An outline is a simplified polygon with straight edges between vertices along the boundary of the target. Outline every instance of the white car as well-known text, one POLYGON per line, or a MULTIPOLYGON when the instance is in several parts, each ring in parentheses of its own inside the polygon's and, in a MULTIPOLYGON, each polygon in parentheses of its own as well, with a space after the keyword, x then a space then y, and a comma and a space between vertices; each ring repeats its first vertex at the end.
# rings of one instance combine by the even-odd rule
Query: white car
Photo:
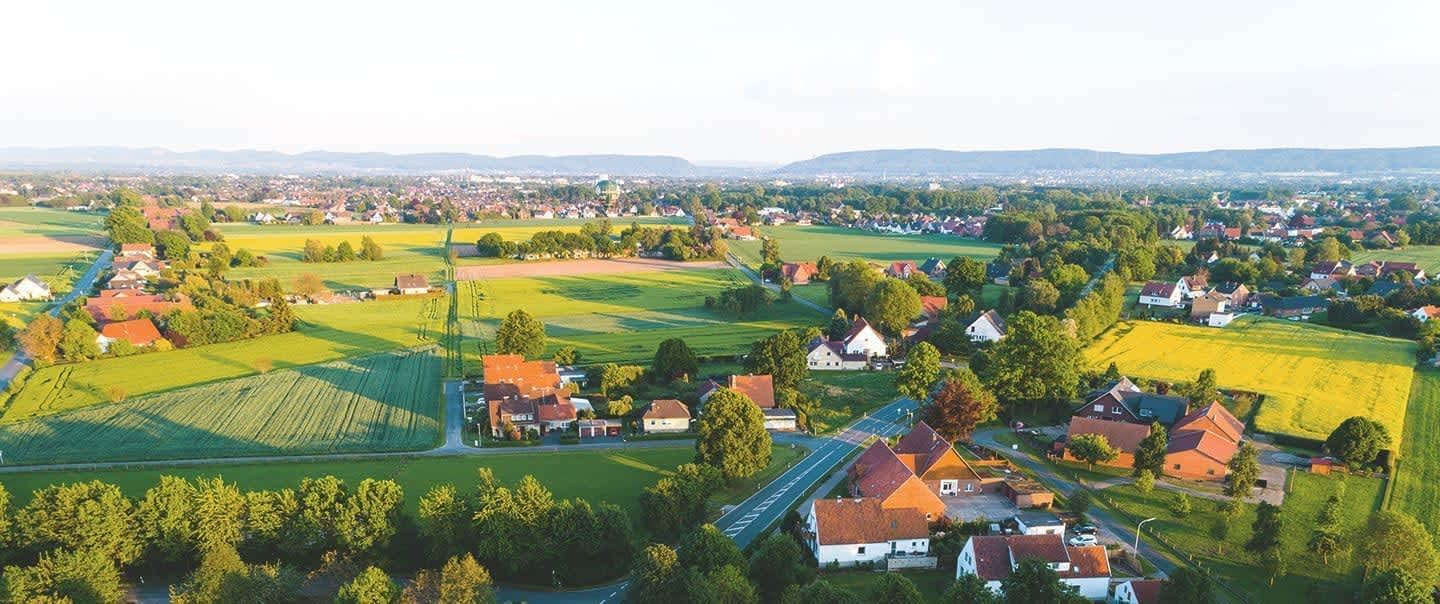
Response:
POLYGON ((1081 535, 1077 535, 1069 539, 1067 543, 1071 546, 1091 546, 1099 544, 1096 536, 1091 534, 1083 534, 1081 535))

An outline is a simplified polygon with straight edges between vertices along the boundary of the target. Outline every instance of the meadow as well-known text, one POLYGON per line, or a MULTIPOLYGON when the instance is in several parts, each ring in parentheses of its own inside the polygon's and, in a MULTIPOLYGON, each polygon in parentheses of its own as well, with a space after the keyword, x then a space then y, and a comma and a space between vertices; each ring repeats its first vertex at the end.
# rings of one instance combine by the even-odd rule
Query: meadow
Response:
POLYGON ((100 405, 25 421, 0 424, 0 450, 5 451, 7 464, 38 464, 261 455, 289 455, 424 449, 434 444, 438 435, 440 406, 439 357, 433 350, 408 350, 257 375, 100 405))
POLYGON ((1430 245, 1413 245, 1402 248, 1392 249, 1360 250, 1354 253, 1351 260, 1357 263, 1373 261, 1387 261, 1414 262, 1421 268, 1426 270, 1427 274, 1440 269, 1440 246, 1430 245))
POLYGON ((256 374, 267 368, 281 369, 433 343, 443 338, 446 301, 444 297, 405 297, 350 304, 295 306, 294 310, 301 323, 297 331, 234 342, 46 367, 35 371, 11 401, 0 422, 18 420, 108 401, 115 390, 129 398, 183 387, 256 374))
POLYGON ((1440 436, 1440 372, 1432 369, 1416 370, 1410 394, 1403 441, 1395 474, 1395 479, 1388 507, 1412 515, 1428 527, 1436 538, 1440 540, 1440 506, 1435 505, 1440 499, 1440 436))
POLYGON ((0 207, 0 241, 13 238, 26 237, 45 237, 60 240, 71 238, 103 236, 103 215, 91 213, 29 207, 0 207))
MULTIPOLYGON (((997 256, 1002 245, 983 241, 943 235, 893 235, 833 226, 787 226, 760 227, 761 235, 778 241, 782 258, 788 261, 813 261, 828 255, 832 260, 845 261, 857 259, 883 263, 905 260, 912 260, 919 263, 932 256, 941 258, 947 263, 954 257, 963 256, 987 262, 997 256)), ((761 241, 729 241, 731 250, 746 263, 752 265, 760 264, 761 241)))
POLYGON ((546 324, 548 349, 571 346, 581 353, 583 363, 650 361, 660 340, 681 336, 699 356, 741 353, 755 340, 782 329, 820 324, 825 317, 805 306, 778 302, 752 319, 738 320, 704 308, 705 298, 748 281, 735 269, 699 269, 695 270, 497 279, 458 283, 460 329, 467 360, 477 360, 483 345, 487 346, 504 315, 522 308, 546 324))
POLYGON ((1205 368, 1214 368, 1220 386, 1262 393, 1266 396, 1255 418, 1255 427, 1261 431, 1323 441, 1334 427, 1350 416, 1363 415, 1382 421, 1399 440, 1405 423, 1404 410, 1409 396, 1415 349, 1413 342, 1355 333, 1315 325, 1247 316, 1222 329, 1144 321, 1122 322, 1102 335, 1084 352, 1088 366, 1102 370, 1112 362, 1126 375, 1177 382, 1191 381, 1205 368))
POLYGON ((314 273, 321 276, 327 287, 333 290, 367 289, 392 285, 396 274, 417 273, 425 275, 433 283, 441 279, 445 267, 444 248, 446 229, 435 225, 366 225, 264 226, 232 224, 219 226, 232 253, 243 248, 268 259, 266 266, 232 269, 226 276, 231 279, 275 277, 287 288, 301 273, 314 273), (313 239, 327 245, 337 245, 346 240, 358 250, 364 236, 372 237, 382 248, 385 256, 382 260, 327 263, 305 263, 301 259, 306 240, 313 239))

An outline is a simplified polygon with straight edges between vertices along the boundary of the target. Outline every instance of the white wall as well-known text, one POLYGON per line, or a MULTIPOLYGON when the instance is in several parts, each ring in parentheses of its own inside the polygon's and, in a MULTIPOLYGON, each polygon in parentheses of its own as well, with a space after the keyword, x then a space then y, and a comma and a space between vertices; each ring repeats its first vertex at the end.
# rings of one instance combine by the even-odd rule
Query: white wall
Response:
POLYGON ((644 431, 648 433, 659 432, 682 432, 688 430, 690 421, 688 418, 675 418, 653 419, 648 418, 643 420, 644 431))

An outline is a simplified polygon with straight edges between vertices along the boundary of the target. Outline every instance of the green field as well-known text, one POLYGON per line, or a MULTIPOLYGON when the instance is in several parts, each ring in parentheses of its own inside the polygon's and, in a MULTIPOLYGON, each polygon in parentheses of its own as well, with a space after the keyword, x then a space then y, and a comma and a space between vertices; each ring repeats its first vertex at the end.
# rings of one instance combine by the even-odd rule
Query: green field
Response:
POLYGON ((276 370, 436 342, 444 333, 445 297, 423 298, 398 298, 352 304, 298 306, 293 308, 303 323, 299 331, 234 342, 48 367, 36 371, 12 400, 1 421, 25 419, 42 410, 52 412, 76 408, 109 400, 105 392, 113 385, 131 397, 258 373, 267 362, 276 370))
MULTIPOLYGON (((1282 547, 1288 561, 1288 571, 1270 587, 1254 556, 1244 550, 1243 545, 1249 539, 1256 506, 1244 504, 1242 514, 1229 522, 1230 530, 1220 550, 1208 532, 1217 515, 1213 502, 1192 498, 1194 513, 1177 519, 1169 508, 1176 495, 1160 488, 1143 495, 1128 485, 1101 490, 1102 496, 1114 501, 1131 522, 1146 518, 1158 518, 1146 526, 1146 539, 1153 543, 1152 530, 1179 549, 1193 562, 1197 562, 1216 574, 1217 581, 1239 591, 1256 602, 1290 602, 1299 603, 1343 601, 1352 594, 1361 573, 1346 556, 1332 556, 1327 565, 1305 548, 1324 501, 1345 482, 1341 519, 1342 535, 1360 529, 1370 514, 1379 508, 1384 482, 1379 479, 1337 476, 1333 477, 1296 473, 1290 477, 1290 490, 1282 507, 1282 547)), ((1217 587, 1217 595, 1229 595, 1217 587)))
MULTIPOLYGON (((999 252, 1001 245, 984 241, 940 235, 891 235, 841 227, 823 226, 772 226, 759 229, 763 236, 775 239, 779 244, 782 258, 788 261, 813 261, 823 256, 845 261, 856 259, 885 263, 903 260, 912 260, 919 263, 932 256, 941 258, 947 263, 956 256, 965 256, 984 261, 992 260, 999 252)), ((748 264, 759 265, 761 241, 751 241, 731 241, 731 250, 748 264)))
POLYGON ((1351 260, 1357 263, 1373 261, 1386 261, 1413 262, 1429 274, 1440 269, 1440 246, 1414 245, 1401 248, 1391 249, 1362 250, 1354 253, 1351 260))
POLYGON ((1440 499, 1440 372, 1428 369, 1416 370, 1411 390, 1405 425, 1405 431, 1389 507, 1410 514, 1426 525, 1436 537, 1440 540, 1440 506, 1435 505, 1440 499))
POLYGON ((0 449, 6 452, 7 463, 32 464, 261 455, 281 455, 423 449, 432 445, 437 438, 440 406, 439 357, 433 350, 391 352, 357 359, 310 366, 182 389, 25 421, 0 424, 0 449))
POLYGON ((39 208, 6 207, 0 209, 0 240, 13 237, 47 237, 63 240, 68 240, 76 237, 103 236, 103 215, 99 214, 39 208))
POLYGON ((1415 347, 1413 342, 1355 333, 1308 324, 1257 318, 1243 318, 1222 329, 1154 322, 1122 322, 1102 335, 1084 352, 1089 366, 1102 369, 1113 361, 1123 374, 1176 382, 1191 381, 1205 368, 1215 369, 1220 386, 1257 392, 1266 396, 1254 421, 1258 430, 1323 441, 1342 420, 1355 415, 1369 416, 1386 424, 1398 439, 1405 423, 1404 412, 1409 395, 1415 347))
POLYGON ((242 248, 266 257, 268 264, 262 267, 235 268, 226 276, 231 279, 275 277, 288 287, 298 275, 309 272, 319 274, 331 290, 365 289, 392 285, 396 274, 417 273, 425 275, 434 283, 443 275, 445 228, 432 225, 286 226, 222 225, 226 243, 233 252, 242 248), (329 263, 306 263, 301 261, 302 251, 306 240, 313 239, 328 245, 336 245, 347 240, 358 250, 363 236, 371 236, 383 249, 384 257, 381 261, 361 261, 329 263))
POLYGON ((478 356, 481 345, 493 340, 495 328, 507 313, 522 308, 545 323, 549 350, 572 345, 582 354, 582 363, 650 361, 660 340, 681 336, 698 355, 740 353, 755 340, 781 329, 820 324, 825 317, 801 304, 775 304, 755 319, 738 321, 704 308, 705 297, 718 295, 723 289, 749 282, 734 269, 698 269, 694 270, 553 277, 509 278, 459 283, 460 330, 466 341, 463 348, 467 356, 478 356))

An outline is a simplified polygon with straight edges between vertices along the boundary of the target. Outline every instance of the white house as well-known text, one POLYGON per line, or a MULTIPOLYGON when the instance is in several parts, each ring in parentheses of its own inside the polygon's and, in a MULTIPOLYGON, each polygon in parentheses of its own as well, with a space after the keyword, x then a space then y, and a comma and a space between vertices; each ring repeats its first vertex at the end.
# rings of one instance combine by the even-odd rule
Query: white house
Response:
POLYGON ((1172 283, 1158 282, 1151 281, 1146 283, 1139 294, 1139 302, 1148 306, 1174 308, 1181 305, 1182 295, 1182 290, 1179 282, 1172 283))
POLYGON ((809 349, 807 353, 807 365, 810 370, 822 371, 843 370, 860 370, 865 368, 867 358, 862 355, 846 353, 844 343, 837 341, 830 341, 817 337, 810 342, 809 349))
POLYGON ((882 336, 862 317, 857 317, 843 341, 845 354, 862 355, 866 357, 883 357, 888 356, 888 348, 882 336))
POLYGON ((807 519, 807 532, 810 539, 810 546, 822 569, 832 564, 844 567, 867 563, 884 563, 888 557, 928 557, 930 545, 928 525, 923 513, 913 508, 885 509, 876 498, 816 499, 807 519))
POLYGON ((1110 571, 1105 547, 1099 545, 1075 547, 1067 546, 1059 534, 1039 535, 975 536, 968 539, 957 559, 956 579, 967 574, 975 575, 982 579, 993 592, 1002 594, 1001 583, 1018 565, 1021 560, 1032 558, 1041 561, 1058 574, 1062 582, 1077 588, 1082 596, 1092 600, 1103 600, 1108 596, 1110 571))
POLYGON ((980 315, 966 327, 966 332, 971 342, 997 342, 1005 336, 1006 327, 1004 320, 993 310, 988 310, 980 315))
POLYGON ((1433 305, 1426 305, 1409 312, 1412 316, 1423 323, 1440 316, 1440 307, 1433 305))
POLYGON ((418 274, 403 274, 395 276, 394 287, 403 295, 418 295, 428 293, 429 289, 428 281, 424 275, 418 274))
POLYGON ((1022 535, 1045 535, 1049 534, 1064 535, 1066 524, 1055 514, 1041 510, 1023 510, 1015 515, 1016 525, 1022 535))
POLYGON ((1111 601, 1115 604, 1156 604, 1160 603, 1160 597, 1164 582, 1160 580, 1131 579, 1117 585, 1111 601))
POLYGON ((798 430, 798 416, 793 409, 783 408, 770 408, 761 410, 764 418, 764 428, 769 431, 773 431, 792 432, 798 430))
POLYGON ((1233 321, 1236 315, 1233 313, 1210 313, 1207 318, 1207 326, 1214 327, 1223 328, 1233 321))
POLYGON ((689 409, 685 404, 678 400, 672 399, 654 399, 642 415, 642 428, 645 433, 685 432, 690 428, 691 416, 689 409))
POLYGON ((42 281, 33 274, 30 274, 5 287, 0 289, 0 302, 10 302, 47 300, 52 297, 51 289, 48 284, 42 281))

